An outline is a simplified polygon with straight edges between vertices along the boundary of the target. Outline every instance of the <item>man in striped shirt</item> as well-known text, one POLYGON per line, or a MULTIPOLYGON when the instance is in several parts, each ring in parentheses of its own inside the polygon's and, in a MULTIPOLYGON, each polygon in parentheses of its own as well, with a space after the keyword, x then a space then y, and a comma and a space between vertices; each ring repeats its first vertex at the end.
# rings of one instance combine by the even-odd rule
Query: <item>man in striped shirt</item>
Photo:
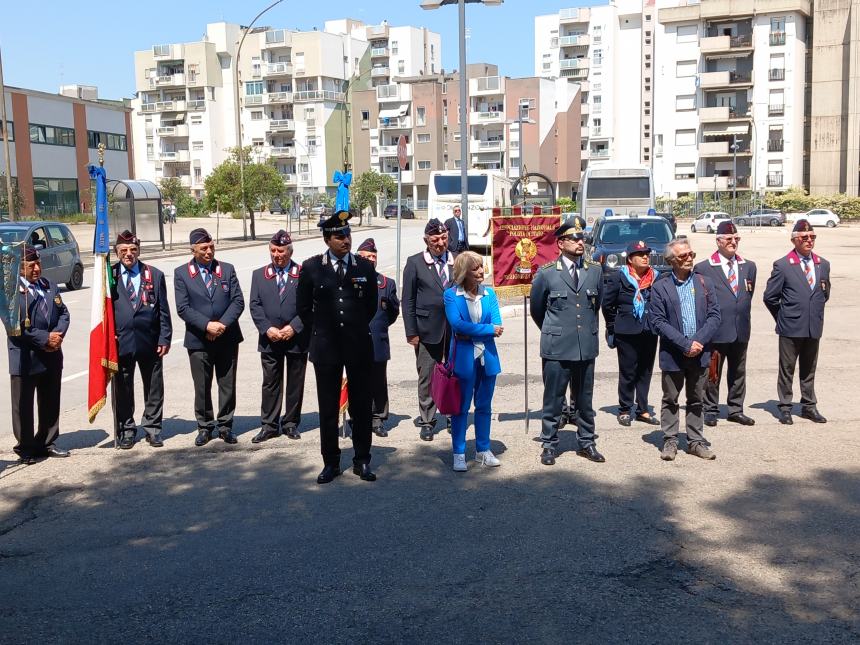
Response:
POLYGON ((662 371, 662 390, 661 423, 664 434, 664 442, 661 454, 662 460, 671 461, 676 457, 679 425, 679 395, 683 389, 686 393, 686 423, 688 454, 712 461, 716 455, 707 447, 703 433, 703 401, 711 350, 710 344, 719 327, 721 318, 714 285, 710 278, 692 272, 695 256, 686 238, 672 240, 666 247, 666 258, 672 266, 672 273, 656 282, 652 289, 649 318, 653 332, 660 337, 659 365, 662 371))

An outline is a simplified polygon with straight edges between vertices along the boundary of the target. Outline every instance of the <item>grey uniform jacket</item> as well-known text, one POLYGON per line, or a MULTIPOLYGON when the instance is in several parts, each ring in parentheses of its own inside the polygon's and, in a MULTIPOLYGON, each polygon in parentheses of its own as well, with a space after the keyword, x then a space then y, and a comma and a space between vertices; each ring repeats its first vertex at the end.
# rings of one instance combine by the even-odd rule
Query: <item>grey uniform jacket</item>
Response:
POLYGON ((599 352, 599 314, 601 306, 603 279, 601 266, 583 257, 583 266, 580 270, 579 290, 574 289, 572 276, 559 256, 558 261, 543 266, 534 278, 531 289, 530 315, 541 330, 540 354, 543 359, 578 361, 594 360, 599 352))

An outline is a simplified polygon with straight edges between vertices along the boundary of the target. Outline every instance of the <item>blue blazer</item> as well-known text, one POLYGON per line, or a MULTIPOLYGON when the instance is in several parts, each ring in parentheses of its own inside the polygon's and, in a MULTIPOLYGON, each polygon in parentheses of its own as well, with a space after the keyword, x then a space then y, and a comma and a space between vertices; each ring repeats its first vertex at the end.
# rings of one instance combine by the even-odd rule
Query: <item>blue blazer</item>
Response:
POLYGON ((698 362, 700 367, 707 367, 710 361, 711 343, 720 326, 721 316, 714 285, 710 278, 697 274, 692 274, 695 292, 696 331, 692 339, 684 337, 680 299, 671 273, 667 272, 653 284, 648 319, 654 333, 660 337, 659 364, 662 371, 680 371, 692 361, 698 362), (705 347, 698 357, 690 358, 683 355, 689 349, 694 339, 705 347))
POLYGON ((48 370, 63 370, 63 356, 62 349, 52 352, 45 352, 50 332, 57 331, 65 336, 70 324, 69 312, 62 300, 57 285, 42 277, 40 283, 46 297, 47 317, 19 280, 17 285, 20 304, 20 336, 7 336, 7 342, 10 376, 31 376, 40 374, 48 370), (24 322, 29 318, 29 328, 24 322))
POLYGON ((815 280, 814 289, 810 287, 804 275, 800 259, 795 250, 791 251, 788 255, 774 262, 772 273, 767 283, 764 295, 764 303, 776 322, 776 333, 780 336, 803 338, 821 338, 823 334, 823 323, 825 306, 830 297, 830 263, 816 254, 811 254, 815 265, 815 280))
POLYGON ((473 339, 484 343, 484 367, 486 376, 495 376, 502 371, 495 342, 494 325, 502 325, 498 301, 495 293, 490 287, 482 287, 484 295, 481 300, 482 310, 481 320, 478 324, 471 321, 465 296, 457 294, 457 287, 449 287, 444 293, 444 301, 446 316, 454 334, 451 342, 454 355, 454 372, 457 377, 468 378, 473 376, 475 365, 473 339))

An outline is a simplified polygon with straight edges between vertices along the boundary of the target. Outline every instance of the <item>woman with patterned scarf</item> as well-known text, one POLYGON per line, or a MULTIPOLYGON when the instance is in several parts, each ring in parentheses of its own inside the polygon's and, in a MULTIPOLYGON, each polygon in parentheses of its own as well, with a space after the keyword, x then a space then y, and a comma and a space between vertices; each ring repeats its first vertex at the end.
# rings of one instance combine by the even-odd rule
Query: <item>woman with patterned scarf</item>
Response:
POLYGON ((648 306, 652 286, 658 275, 649 264, 650 249, 642 240, 628 244, 626 264, 608 278, 602 308, 606 324, 606 337, 609 347, 617 349, 619 369, 618 395, 619 399, 618 421, 621 426, 631 426, 631 411, 635 402, 635 419, 650 425, 659 425, 659 421, 649 412, 648 395, 657 348, 657 338, 651 331, 647 322, 648 306))

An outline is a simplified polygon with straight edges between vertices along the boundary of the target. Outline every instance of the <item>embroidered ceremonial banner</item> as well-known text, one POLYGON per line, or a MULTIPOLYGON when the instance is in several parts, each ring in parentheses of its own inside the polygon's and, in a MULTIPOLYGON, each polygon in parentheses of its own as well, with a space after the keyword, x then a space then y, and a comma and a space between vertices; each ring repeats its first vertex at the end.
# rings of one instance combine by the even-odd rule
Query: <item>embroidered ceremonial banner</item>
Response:
POLYGON ((20 323, 20 301, 18 293, 21 260, 24 242, 4 244, 0 247, 0 315, 8 336, 17 336, 21 334, 20 323))
POLYGON ((497 293, 501 296, 528 295, 534 275, 542 265, 557 259, 559 252, 554 232, 561 223, 560 209, 552 208, 551 214, 543 215, 539 206, 531 209, 535 214, 521 214, 525 208, 515 207, 505 211, 517 213, 512 215, 503 214, 502 209, 495 209, 491 221, 492 239, 493 285, 497 293))

